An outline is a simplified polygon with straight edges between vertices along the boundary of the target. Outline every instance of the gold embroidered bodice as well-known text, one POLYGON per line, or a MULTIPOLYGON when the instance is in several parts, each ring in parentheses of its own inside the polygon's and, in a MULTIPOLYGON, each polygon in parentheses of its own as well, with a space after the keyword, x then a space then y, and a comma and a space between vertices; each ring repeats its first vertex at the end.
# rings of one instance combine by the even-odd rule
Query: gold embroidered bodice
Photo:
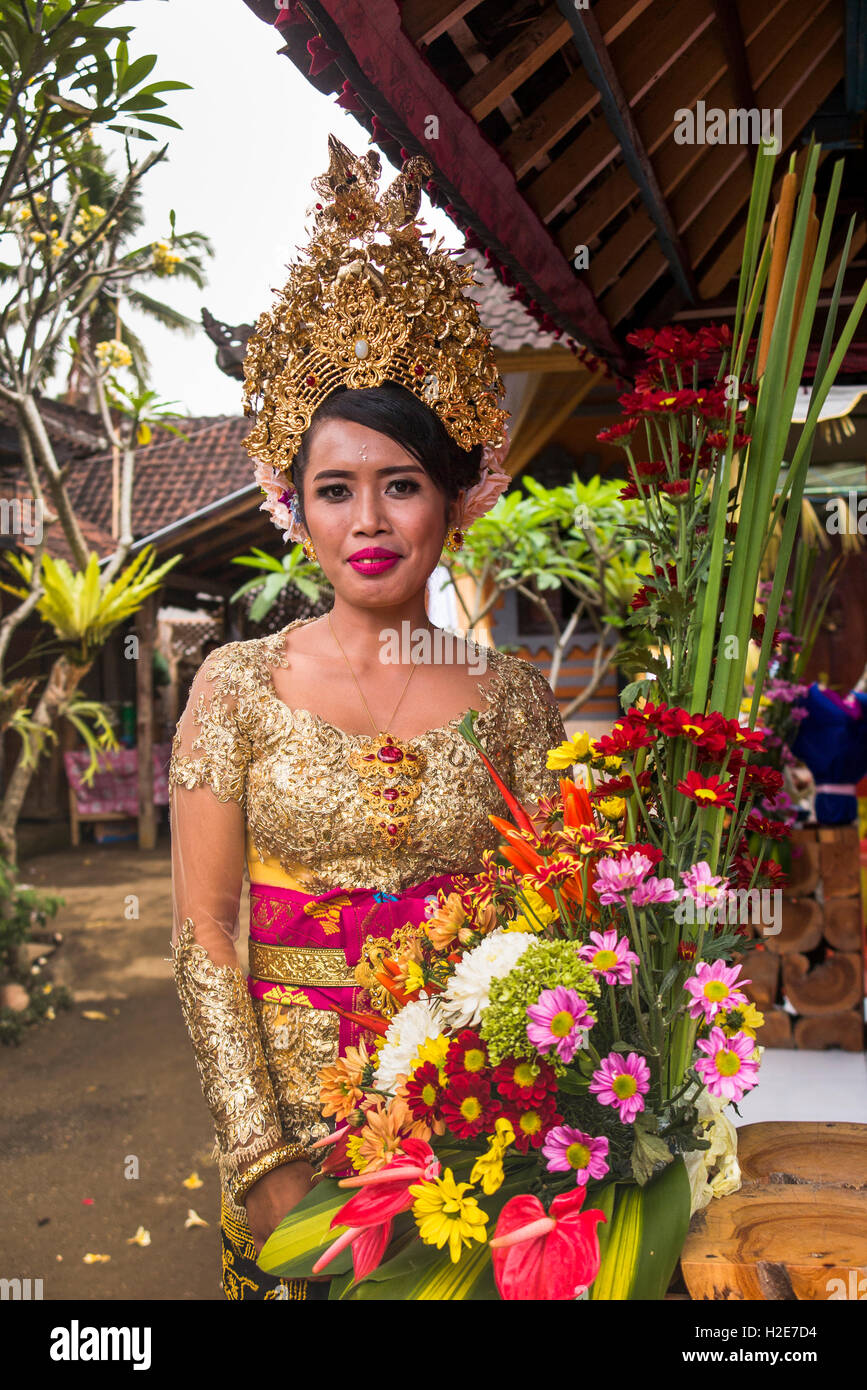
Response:
MULTIPOLYGON (((483 851, 501 843, 488 816, 509 814, 483 763, 459 732, 460 716, 403 744, 422 766, 409 808, 406 839, 394 849, 371 814, 363 767, 370 736, 347 734, 311 712, 291 708, 277 695, 272 670, 286 665, 286 628, 266 638, 226 644, 208 657, 196 677, 173 742, 169 781, 171 800, 175 975, 206 1098, 213 1115, 222 1176, 283 1140, 307 1144, 327 1130, 319 1112, 316 1072, 337 1058, 338 1017, 329 1011, 249 997, 234 947, 245 862, 251 882, 298 888, 315 895, 340 886, 394 893, 438 875, 473 872, 481 867, 483 851)), ((480 681, 476 731, 489 758, 518 798, 528 803, 556 791, 557 775, 546 769, 546 753, 565 737, 556 703, 542 674, 528 662, 489 649, 487 671, 480 681)))
MULTIPOLYGON (((370 736, 347 734, 310 712, 291 709, 276 693, 269 668, 288 665, 285 649, 286 628, 268 638, 228 644, 210 657, 204 667, 213 684, 213 698, 200 693, 194 712, 199 731, 190 757, 180 753, 180 731, 175 736, 169 781, 188 788, 206 783, 220 800, 236 799, 245 809, 248 865, 251 879, 273 881, 259 866, 278 867, 313 894, 333 888, 374 888, 391 893, 439 874, 469 872, 480 866, 482 850, 496 847, 501 838, 488 819, 490 814, 507 815, 504 803, 481 760, 458 731, 461 716, 404 744, 424 761, 420 791, 412 806, 410 835, 395 853, 376 829, 352 755, 370 744, 370 736)), ((510 788, 522 799, 534 800, 555 790, 556 780, 545 767, 546 751, 562 739, 562 725, 543 676, 532 664, 493 651, 487 652, 490 668, 481 685, 476 730, 486 751, 510 788)))

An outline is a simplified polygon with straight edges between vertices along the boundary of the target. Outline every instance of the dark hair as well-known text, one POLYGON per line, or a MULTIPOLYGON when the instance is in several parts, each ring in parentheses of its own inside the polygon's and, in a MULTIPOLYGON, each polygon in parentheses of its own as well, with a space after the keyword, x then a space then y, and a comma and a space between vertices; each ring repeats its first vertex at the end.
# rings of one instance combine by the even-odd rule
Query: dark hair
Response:
POLYGON ((469 487, 479 480, 482 444, 465 451, 452 439, 438 415, 409 389, 396 382, 386 381, 380 387, 352 389, 340 385, 317 407, 292 464, 292 478, 298 493, 297 509, 299 518, 304 523, 303 478, 309 459, 310 446, 317 426, 327 420, 337 419, 361 424, 394 440, 419 462, 448 501, 453 501, 461 490, 469 487))

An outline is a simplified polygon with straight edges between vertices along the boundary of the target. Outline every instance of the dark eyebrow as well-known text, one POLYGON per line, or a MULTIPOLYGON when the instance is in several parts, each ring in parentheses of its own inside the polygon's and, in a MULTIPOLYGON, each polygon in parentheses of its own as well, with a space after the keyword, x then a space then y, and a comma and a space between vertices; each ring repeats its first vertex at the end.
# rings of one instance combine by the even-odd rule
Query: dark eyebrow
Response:
MULTIPOLYGON (((377 475, 382 477, 411 472, 423 472, 421 465, 414 463, 408 463, 404 465, 392 465, 377 470, 377 475)), ((355 477, 355 472, 351 470, 343 470, 330 468, 321 470, 314 475, 314 481, 319 481, 325 479, 343 479, 355 477)))

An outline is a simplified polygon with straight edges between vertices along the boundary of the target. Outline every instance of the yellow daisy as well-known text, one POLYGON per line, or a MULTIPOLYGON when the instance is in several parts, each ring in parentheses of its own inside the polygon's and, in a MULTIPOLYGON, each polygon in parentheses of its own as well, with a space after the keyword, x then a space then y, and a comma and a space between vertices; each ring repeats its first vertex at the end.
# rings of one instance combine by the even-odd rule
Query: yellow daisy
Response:
POLYGON ((443 1176, 432 1181, 413 1185, 408 1189, 415 1199, 413 1211, 422 1241, 441 1249, 448 1244, 451 1261, 458 1263, 464 1246, 469 1247, 473 1240, 484 1242, 487 1238, 484 1228, 490 1217, 478 1206, 476 1199, 465 1195, 471 1188, 472 1183, 456 1183, 451 1169, 446 1169, 443 1176))
POLYGON ((591 740, 589 734, 585 731, 574 735, 556 748, 548 752, 546 765, 549 770, 566 770, 574 764, 585 760, 589 752, 591 740))

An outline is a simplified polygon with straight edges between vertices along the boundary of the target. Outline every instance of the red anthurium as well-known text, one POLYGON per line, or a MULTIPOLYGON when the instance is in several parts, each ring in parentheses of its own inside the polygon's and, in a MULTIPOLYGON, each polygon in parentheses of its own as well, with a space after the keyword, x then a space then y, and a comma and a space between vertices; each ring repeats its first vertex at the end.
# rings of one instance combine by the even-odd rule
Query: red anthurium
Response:
POLYGON ((573 1300, 591 1284, 598 1273, 601 1261, 596 1225, 606 1217, 598 1210, 580 1211, 587 1188, 581 1186, 554 1199, 547 1215, 539 1199, 529 1194, 513 1197, 501 1211, 494 1238, 490 1241, 496 1284, 503 1300, 573 1300))
POLYGON ((439 1175, 440 1166, 429 1144, 416 1139, 407 1138, 402 1141, 402 1151, 384 1168, 340 1180, 339 1187, 361 1189, 340 1208, 331 1221, 332 1226, 348 1227, 319 1258, 313 1268, 313 1273, 318 1274, 349 1244, 352 1248, 354 1275, 359 1282, 377 1268, 390 1241, 394 1216, 411 1207, 415 1199, 409 1190, 413 1184, 439 1175))

